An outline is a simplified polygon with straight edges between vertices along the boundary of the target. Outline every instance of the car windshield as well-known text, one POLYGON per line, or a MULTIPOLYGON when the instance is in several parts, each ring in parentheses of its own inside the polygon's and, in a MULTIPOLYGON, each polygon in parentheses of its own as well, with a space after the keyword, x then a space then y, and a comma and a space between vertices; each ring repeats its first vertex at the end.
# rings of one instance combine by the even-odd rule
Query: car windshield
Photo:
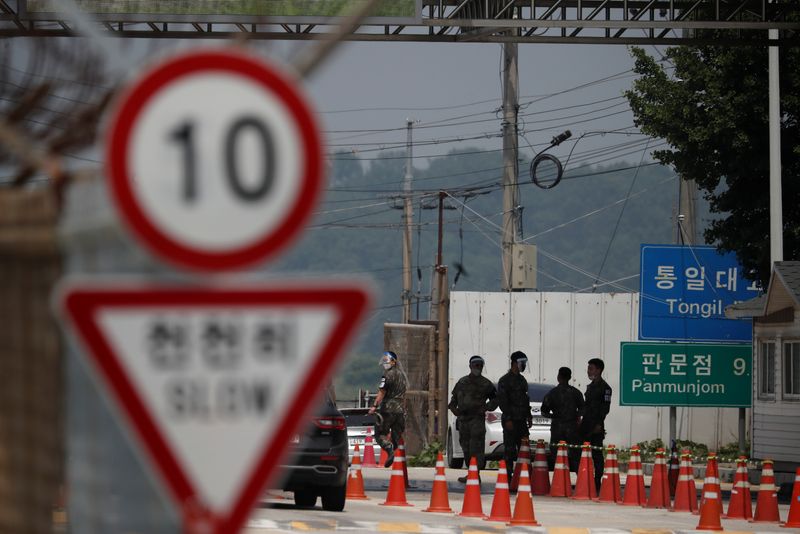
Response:
POLYGON ((351 411, 345 410, 341 410, 344 416, 348 427, 367 426, 373 426, 375 423, 375 419, 373 415, 368 414, 366 410, 351 411))
MULTIPOLYGON (((529 398, 531 402, 541 403, 545 395, 555 386, 548 384, 533 383, 529 383, 528 388, 529 398)), ((495 383, 495 388, 497 388, 497 384, 495 383)))
POLYGON ((544 396, 555 386, 547 384, 543 384, 531 383, 528 387, 529 393, 529 397, 531 402, 542 402, 544 396))

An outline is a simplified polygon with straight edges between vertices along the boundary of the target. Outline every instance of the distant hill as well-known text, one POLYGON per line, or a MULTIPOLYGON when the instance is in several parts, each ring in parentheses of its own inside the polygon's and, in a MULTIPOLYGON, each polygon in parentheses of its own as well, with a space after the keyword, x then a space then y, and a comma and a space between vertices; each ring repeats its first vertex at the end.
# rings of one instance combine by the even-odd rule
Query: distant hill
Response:
MULTIPOLYGON (((568 164, 562 182, 551 190, 540 189, 530 182, 527 160, 520 162, 520 186, 524 239, 538 246, 539 289, 543 291, 591 291, 596 277, 600 280, 596 291, 638 290, 640 243, 673 243, 673 210, 676 203, 678 182, 671 169, 655 164, 639 166, 622 160, 606 166, 577 167, 568 164), (614 285, 605 285, 602 280, 617 281, 614 285)), ((402 283, 402 220, 401 199, 405 161, 402 153, 389 153, 382 159, 362 160, 347 152, 332 157, 326 194, 313 221, 296 248, 269 271, 308 275, 361 275, 370 277, 380 292, 378 303, 336 382, 341 395, 349 396, 356 387, 373 387, 381 373, 377 364, 382 348, 382 323, 399 321, 402 283)), ((444 217, 443 258, 450 271, 452 285, 457 263, 464 268, 453 290, 500 291, 500 228, 502 220, 501 153, 466 150, 431 160, 428 169, 414 169, 413 290, 419 294, 419 318, 427 318, 431 275, 436 253, 438 223, 436 205, 439 190, 447 190, 454 198, 448 199, 444 217)))

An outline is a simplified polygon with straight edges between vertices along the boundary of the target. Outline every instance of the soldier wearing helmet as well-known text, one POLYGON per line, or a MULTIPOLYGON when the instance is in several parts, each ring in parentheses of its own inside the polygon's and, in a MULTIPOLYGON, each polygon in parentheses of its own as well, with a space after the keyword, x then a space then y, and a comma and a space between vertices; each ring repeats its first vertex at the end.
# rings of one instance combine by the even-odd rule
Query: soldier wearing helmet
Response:
POLYGON ((387 452, 387 459, 384 467, 390 467, 394 459, 394 453, 405 429, 405 395, 407 387, 406 377, 401 370, 397 368, 398 360, 397 354, 391 351, 385 351, 382 356, 380 363, 384 370, 379 386, 379 390, 373 405, 368 412, 373 415, 377 410, 380 416, 375 425, 376 442, 387 452))
POLYGON ((510 481, 522 438, 527 438, 529 434, 529 429, 532 424, 532 416, 528 391, 528 383, 521 373, 526 369, 528 360, 526 354, 520 351, 515 351, 510 356, 510 370, 498 382, 498 400, 502 414, 501 421, 503 429, 504 456, 510 481))
MULTIPOLYGON (((465 459, 468 465, 471 458, 475 456, 478 469, 483 469, 485 465, 485 412, 495 410, 497 406, 496 390, 492 382, 482 375, 484 364, 484 359, 476 355, 469 359, 470 373, 458 380, 452 391, 452 395, 448 407, 456 417, 456 428, 459 433, 459 443, 463 451, 465 459)), ((466 476, 458 479, 462 483, 466 482, 466 476)))

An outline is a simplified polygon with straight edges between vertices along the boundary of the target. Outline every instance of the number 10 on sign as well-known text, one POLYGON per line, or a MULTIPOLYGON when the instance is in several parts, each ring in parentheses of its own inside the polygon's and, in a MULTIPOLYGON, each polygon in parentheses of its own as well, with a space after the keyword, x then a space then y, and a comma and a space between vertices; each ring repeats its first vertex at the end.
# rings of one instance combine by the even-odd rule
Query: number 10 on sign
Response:
POLYGON ((142 243, 161 258, 183 267, 202 270, 223 270, 243 267, 279 251, 295 238, 310 215, 321 191, 321 144, 313 115, 290 77, 243 53, 222 50, 186 53, 152 67, 120 97, 110 122, 106 155, 112 195, 125 221, 142 243))

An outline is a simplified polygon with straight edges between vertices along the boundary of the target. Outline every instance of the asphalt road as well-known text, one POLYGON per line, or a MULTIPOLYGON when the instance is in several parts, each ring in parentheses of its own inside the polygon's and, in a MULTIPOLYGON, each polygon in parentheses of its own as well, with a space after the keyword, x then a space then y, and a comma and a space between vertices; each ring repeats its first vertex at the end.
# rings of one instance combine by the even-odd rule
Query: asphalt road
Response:
MULTIPOLYGON (((542 527, 507 527, 506 524, 459 516, 463 500, 463 486, 455 478, 464 474, 464 470, 447 470, 449 504, 455 513, 424 513, 429 504, 434 470, 430 468, 409 468, 410 489, 405 494, 410 507, 386 506, 381 505, 386 499, 390 470, 365 468, 363 472, 368 501, 348 501, 344 513, 326 512, 318 504, 313 510, 294 507, 292 493, 271 493, 254 512, 245 531, 249 534, 304 531, 399 532, 448 533, 545 532, 556 534, 613 534, 619 532, 639 534, 662 534, 695 531, 699 520, 698 516, 687 513, 542 496, 534 496, 535 517, 542 527)), ((747 532, 799 532, 774 524, 722 519, 722 526, 726 531, 747 532)), ((496 471, 482 472, 482 504, 484 513, 488 514, 491 509, 496 471)), ((788 505, 779 505, 780 517, 786 519, 788 512, 788 505)), ((512 510, 515 496, 511 497, 512 510)))

